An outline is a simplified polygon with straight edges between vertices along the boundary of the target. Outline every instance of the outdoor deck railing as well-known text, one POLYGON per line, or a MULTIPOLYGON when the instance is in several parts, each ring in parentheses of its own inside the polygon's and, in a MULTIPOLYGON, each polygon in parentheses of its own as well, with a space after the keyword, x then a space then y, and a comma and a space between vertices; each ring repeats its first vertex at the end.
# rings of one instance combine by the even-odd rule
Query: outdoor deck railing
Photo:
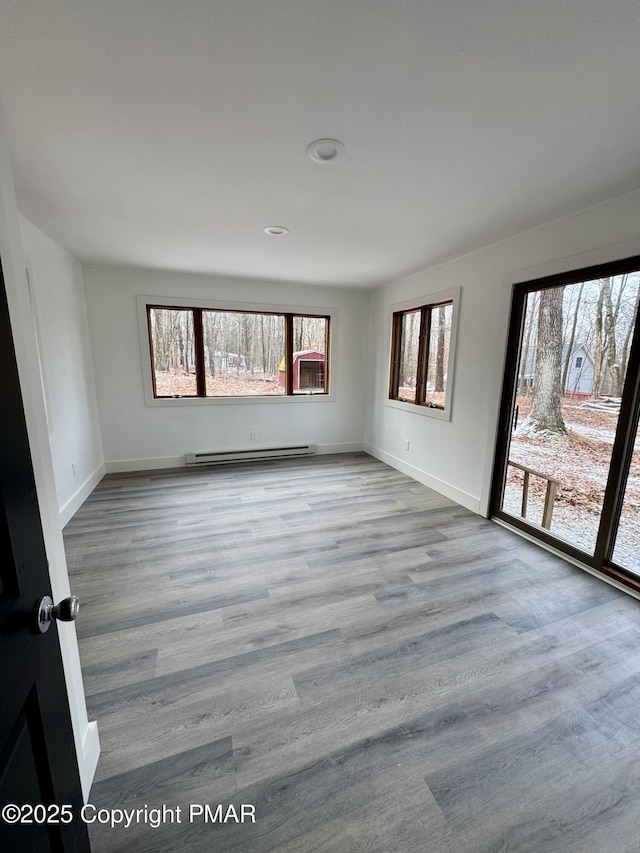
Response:
POLYGON ((547 485, 542 520, 542 527, 549 530, 551 526, 555 497, 557 489, 560 484, 559 480, 522 464, 509 460, 507 464, 524 472, 521 511, 520 515, 525 520, 528 504, 529 479, 532 475, 547 481, 547 485))

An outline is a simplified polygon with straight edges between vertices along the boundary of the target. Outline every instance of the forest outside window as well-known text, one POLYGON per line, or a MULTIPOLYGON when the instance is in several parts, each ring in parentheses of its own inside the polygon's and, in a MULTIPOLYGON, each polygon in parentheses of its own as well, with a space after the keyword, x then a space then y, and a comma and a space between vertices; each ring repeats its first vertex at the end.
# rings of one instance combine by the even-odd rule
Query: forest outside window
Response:
POLYGON ((146 304, 154 399, 273 397, 308 395, 327 395, 329 391, 329 346, 330 320, 329 316, 223 310, 194 307, 176 307, 146 304))
POLYGON ((453 300, 441 302, 395 312, 393 316, 389 399, 396 401, 442 411, 446 408, 449 381, 453 310, 453 300))

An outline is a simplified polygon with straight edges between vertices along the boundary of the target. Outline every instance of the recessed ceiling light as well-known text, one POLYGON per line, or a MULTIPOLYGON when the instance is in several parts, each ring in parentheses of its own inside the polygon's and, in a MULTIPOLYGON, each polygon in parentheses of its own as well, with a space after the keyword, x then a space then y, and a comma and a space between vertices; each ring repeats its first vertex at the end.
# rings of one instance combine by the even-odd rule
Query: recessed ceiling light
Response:
POLYGON ((289 229, 283 226, 269 226, 264 229, 265 233, 271 236, 285 236, 289 234, 289 229))
POLYGON ((343 143, 334 139, 318 139, 311 143, 307 148, 308 155, 313 161, 321 163, 329 163, 334 161, 346 153, 346 149, 343 143))

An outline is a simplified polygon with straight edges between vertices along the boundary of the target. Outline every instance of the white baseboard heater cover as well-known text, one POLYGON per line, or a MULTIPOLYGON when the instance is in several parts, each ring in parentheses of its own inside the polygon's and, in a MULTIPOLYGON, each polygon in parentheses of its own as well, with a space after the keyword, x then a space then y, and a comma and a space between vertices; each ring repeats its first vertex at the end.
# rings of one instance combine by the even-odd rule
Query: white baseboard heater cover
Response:
POLYGON ((208 464, 219 464, 260 460, 310 456, 316 454, 316 445, 301 445, 297 446, 213 452, 187 453, 185 459, 188 466, 208 464))

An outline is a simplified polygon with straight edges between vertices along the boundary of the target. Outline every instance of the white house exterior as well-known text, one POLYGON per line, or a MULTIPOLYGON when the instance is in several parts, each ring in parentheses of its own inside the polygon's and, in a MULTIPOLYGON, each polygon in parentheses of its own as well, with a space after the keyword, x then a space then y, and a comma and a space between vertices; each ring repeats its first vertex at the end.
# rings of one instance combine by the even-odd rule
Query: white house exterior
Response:
MULTIPOLYGON (((584 344, 576 344, 571 353, 564 389, 564 394, 570 396, 591 396, 594 379, 594 361, 584 344)), ((521 370, 521 389, 529 388, 533 386, 537 353, 537 346, 532 346, 527 355, 525 370, 521 370)), ((562 369, 563 373, 567 360, 567 347, 564 346, 562 356, 562 369)))
POLYGON ((574 347, 569 360, 569 367, 565 384, 564 392, 568 395, 574 395, 587 396, 591 395, 594 379, 594 361, 582 343, 574 347))

